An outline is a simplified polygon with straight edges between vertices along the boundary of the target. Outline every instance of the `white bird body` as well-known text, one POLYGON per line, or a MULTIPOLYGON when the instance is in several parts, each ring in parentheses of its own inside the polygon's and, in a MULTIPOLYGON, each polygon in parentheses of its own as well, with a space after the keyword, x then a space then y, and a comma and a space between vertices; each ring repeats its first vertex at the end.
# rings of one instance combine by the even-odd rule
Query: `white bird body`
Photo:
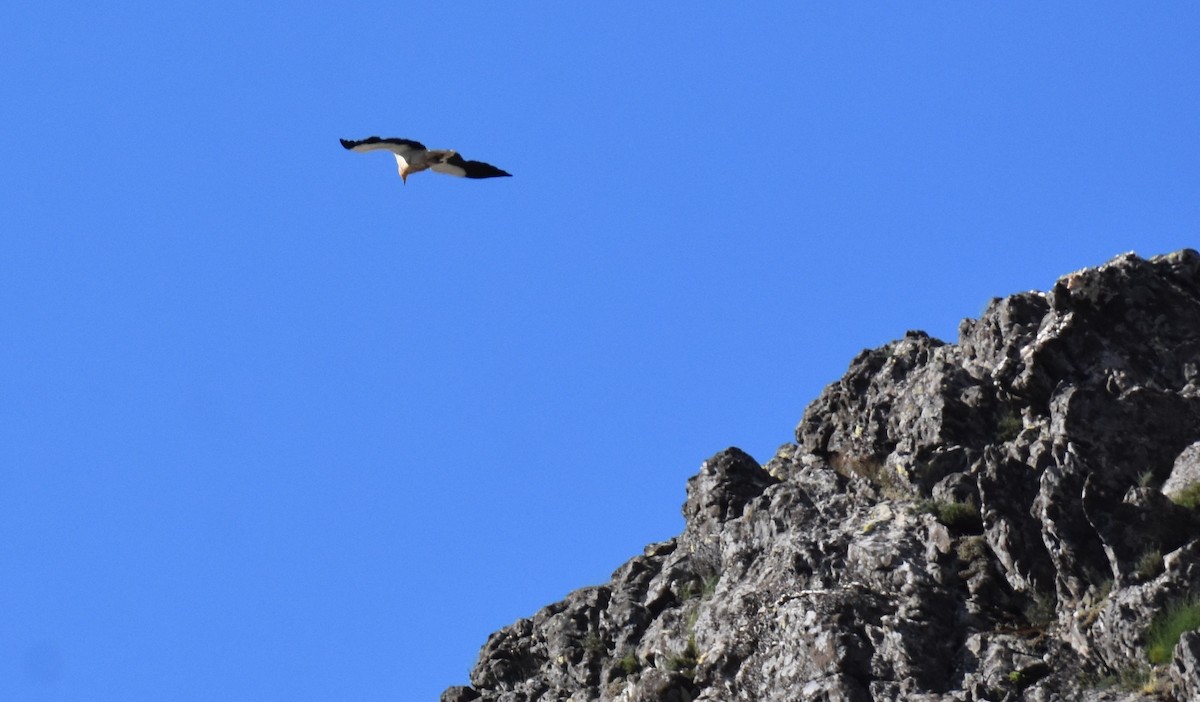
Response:
POLYGON ((346 149, 358 152, 384 150, 393 154, 397 162, 398 171, 405 184, 408 175, 428 169, 445 174, 474 179, 511 176, 511 174, 484 162, 464 160, 455 150, 429 150, 420 142, 399 138, 368 137, 367 139, 356 141, 341 139, 341 143, 346 149))

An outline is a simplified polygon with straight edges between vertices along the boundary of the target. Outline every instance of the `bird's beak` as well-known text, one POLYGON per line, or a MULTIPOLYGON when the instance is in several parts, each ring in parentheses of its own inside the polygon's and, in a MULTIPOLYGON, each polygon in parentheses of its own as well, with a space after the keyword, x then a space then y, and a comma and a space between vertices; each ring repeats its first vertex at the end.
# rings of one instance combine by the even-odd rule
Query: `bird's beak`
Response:
POLYGON ((402 182, 405 186, 406 184, 407 174, 406 170, 405 172, 401 172, 402 182))

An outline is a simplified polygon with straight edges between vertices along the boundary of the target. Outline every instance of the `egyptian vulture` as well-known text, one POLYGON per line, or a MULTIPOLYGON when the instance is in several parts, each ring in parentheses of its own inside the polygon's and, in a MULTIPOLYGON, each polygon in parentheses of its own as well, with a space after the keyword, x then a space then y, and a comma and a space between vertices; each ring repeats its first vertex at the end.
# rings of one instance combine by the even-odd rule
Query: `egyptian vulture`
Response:
POLYGON ((399 138, 382 138, 373 136, 359 141, 339 139, 344 148, 357 152, 384 150, 391 152, 396 158, 399 174, 406 185, 407 176, 427 169, 446 174, 474 179, 511 176, 511 174, 496 167, 480 161, 465 160, 454 150, 430 150, 417 141, 399 138))

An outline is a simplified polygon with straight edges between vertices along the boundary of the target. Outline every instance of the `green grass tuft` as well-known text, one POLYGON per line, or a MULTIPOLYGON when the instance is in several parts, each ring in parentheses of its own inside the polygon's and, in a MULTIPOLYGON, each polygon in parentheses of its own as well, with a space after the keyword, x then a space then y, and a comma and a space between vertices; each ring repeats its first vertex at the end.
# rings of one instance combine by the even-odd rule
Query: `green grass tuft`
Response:
POLYGON ((958 558, 964 562, 969 562, 987 558, 989 551, 986 540, 983 536, 969 536, 961 539, 956 546, 956 554, 958 558))
POLYGON ((713 595, 720 579, 720 574, 714 574, 701 577, 697 576, 690 579, 679 588, 678 600, 683 603, 693 599, 709 600, 713 595))
POLYGON ((1143 554, 1139 559, 1136 565, 1136 573, 1141 580, 1148 580, 1154 578, 1164 570, 1163 557, 1160 549, 1155 548, 1143 554))
POLYGON ((608 648, 607 644, 601 636, 596 632, 592 631, 585 636, 582 642, 583 649, 590 653, 600 655, 606 653, 608 648))
POLYGON ((699 656, 697 647, 694 636, 689 636, 687 645, 683 652, 669 657, 666 661, 666 666, 667 670, 680 673, 690 678, 694 677, 699 656))
POLYGON ((919 514, 927 513, 932 515, 941 523, 954 529, 967 532, 977 532, 982 530, 982 519, 978 508, 972 501, 960 502, 950 502, 925 499, 914 502, 912 508, 914 513, 919 514))
POLYGON ((935 517, 943 524, 949 527, 963 531, 977 531, 982 529, 982 520, 978 508, 971 502, 936 502, 935 507, 935 517))
POLYGON ((1165 609, 1156 616, 1147 632, 1146 641, 1147 656, 1150 662, 1157 665, 1169 662, 1180 637, 1185 632, 1200 629, 1200 596, 1195 596, 1188 599, 1179 601, 1165 609))
POLYGON ((1056 606, 1057 602, 1055 595, 1044 593, 1034 593, 1023 609, 1023 613, 1027 622, 1034 628, 1045 630, 1053 624, 1057 618, 1056 606))
POLYGON ((1009 409, 1003 413, 998 417, 995 429, 995 439, 997 443, 1003 443, 1011 441, 1017 437, 1024 427, 1023 419, 1016 411, 1009 409))
POLYGON ((1102 691, 1116 689, 1131 692, 1145 690, 1152 686, 1153 680, 1150 668, 1143 666, 1135 666, 1113 670, 1102 674, 1098 672, 1083 673, 1079 677, 1079 682, 1083 687, 1102 691))
POLYGON ((642 665, 633 650, 628 650, 622 658, 618 660, 618 665, 625 676, 630 676, 638 672, 642 669, 642 665))
POLYGON ((1197 482, 1170 496, 1171 499, 1178 505, 1192 509, 1196 509, 1200 504, 1200 482, 1197 482))

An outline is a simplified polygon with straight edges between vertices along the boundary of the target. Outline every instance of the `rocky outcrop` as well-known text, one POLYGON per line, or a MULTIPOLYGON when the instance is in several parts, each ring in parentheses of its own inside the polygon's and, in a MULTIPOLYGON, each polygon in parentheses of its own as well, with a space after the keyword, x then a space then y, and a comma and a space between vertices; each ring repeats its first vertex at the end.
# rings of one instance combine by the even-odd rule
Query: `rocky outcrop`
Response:
POLYGON ((791 442, 763 465, 736 448, 720 452, 688 481, 684 532, 623 564, 605 585, 583 589, 490 636, 466 686, 447 689, 442 702, 781 700, 1200 700, 1200 634, 1184 634, 1167 663, 1154 666, 1147 659, 1147 631, 1167 610, 1200 594, 1200 516, 1169 498, 1200 478, 1200 254, 1187 250, 1147 260, 1129 254, 1058 280, 1051 290, 993 300, 980 319, 962 322, 958 344, 946 344, 919 332, 854 358, 847 373, 807 407, 791 442))

